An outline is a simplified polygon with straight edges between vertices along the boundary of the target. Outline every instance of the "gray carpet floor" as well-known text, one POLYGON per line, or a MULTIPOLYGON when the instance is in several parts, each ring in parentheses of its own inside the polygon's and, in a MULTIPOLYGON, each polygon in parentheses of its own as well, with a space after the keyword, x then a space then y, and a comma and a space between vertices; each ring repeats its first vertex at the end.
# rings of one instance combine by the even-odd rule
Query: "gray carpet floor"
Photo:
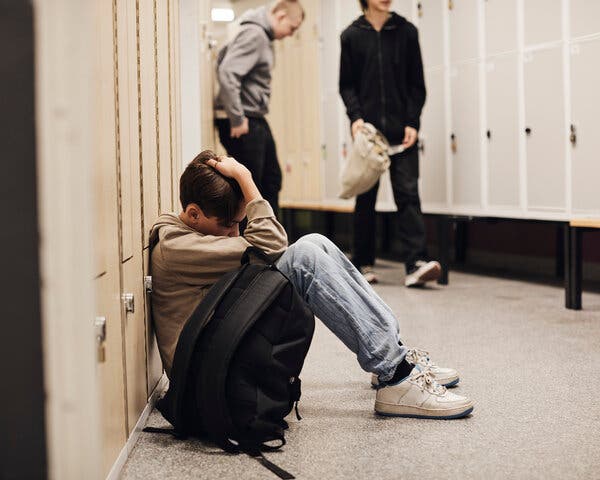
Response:
MULTIPOLYGON (((319 322, 303 373, 303 396, 300 404, 301 422, 291 415, 286 447, 280 452, 268 454, 268 458, 302 479, 518 479, 600 479, 600 294, 583 294, 584 311, 576 312, 564 309, 564 291, 558 287, 470 274, 451 272, 450 286, 411 290, 400 286, 404 271, 398 263, 378 262, 381 279, 375 290, 396 312, 405 344, 426 348, 437 363, 458 368, 462 379, 454 392, 470 396, 476 403, 474 413, 466 419, 445 421, 377 417, 373 412, 374 392, 369 385, 370 376, 359 368, 353 355, 319 322)), ((255 460, 243 455, 230 455, 196 440, 178 441, 163 435, 143 433, 122 472, 123 479, 277 479, 255 460)), ((148 425, 168 426, 156 410, 148 419, 148 425)))

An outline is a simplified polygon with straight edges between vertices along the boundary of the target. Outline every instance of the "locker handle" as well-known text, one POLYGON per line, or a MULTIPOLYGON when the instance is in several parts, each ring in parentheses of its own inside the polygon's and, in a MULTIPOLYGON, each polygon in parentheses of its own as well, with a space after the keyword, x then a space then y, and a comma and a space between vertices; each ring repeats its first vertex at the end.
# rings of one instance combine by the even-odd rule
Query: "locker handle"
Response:
POLYGON ((100 363, 104 363, 106 359, 105 356, 106 325, 106 317, 100 316, 95 318, 94 326, 94 330, 96 339, 97 349, 97 361, 100 363))
POLYGON ((424 141, 421 139, 419 139, 418 144, 418 148, 419 152, 424 153, 425 148, 424 145, 424 141))
POLYGON ((530 127, 526 127, 525 132, 528 136, 531 134, 532 130, 530 127))
POLYGON ((570 141, 573 147, 575 147, 576 146, 577 138, 576 128, 574 124, 571 124, 570 127, 570 141))

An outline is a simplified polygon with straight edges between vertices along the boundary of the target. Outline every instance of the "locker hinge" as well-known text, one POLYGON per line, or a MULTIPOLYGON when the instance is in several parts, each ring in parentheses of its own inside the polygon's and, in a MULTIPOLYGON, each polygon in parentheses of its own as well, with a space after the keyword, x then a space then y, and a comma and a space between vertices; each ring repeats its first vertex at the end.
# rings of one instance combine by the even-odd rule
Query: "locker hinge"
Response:
POLYGON ((453 10, 454 4, 453 0, 448 0, 448 6, 449 10, 453 10))
POLYGON ((577 137, 576 128, 574 124, 571 124, 570 127, 570 141, 573 147, 575 147, 577 142, 577 137))
POLYGON ((147 294, 153 293, 152 292, 152 276, 145 276, 144 279, 144 287, 147 294))

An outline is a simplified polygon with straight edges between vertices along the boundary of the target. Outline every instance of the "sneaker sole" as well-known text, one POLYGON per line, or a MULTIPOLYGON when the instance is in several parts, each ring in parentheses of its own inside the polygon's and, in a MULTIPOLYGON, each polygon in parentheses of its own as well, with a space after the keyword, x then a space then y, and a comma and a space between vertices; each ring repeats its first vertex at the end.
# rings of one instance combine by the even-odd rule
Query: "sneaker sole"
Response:
POLYGON ((376 401, 375 404, 375 413, 382 416, 393 417, 418 418, 423 419, 434 419, 445 420, 462 418, 472 413, 474 407, 472 404, 465 407, 464 406, 446 410, 427 410, 416 407, 401 407, 397 405, 384 404, 376 401), (402 408, 407 411, 401 412, 396 412, 392 410, 402 408))
POLYGON ((463 418, 471 414, 474 408, 473 405, 466 410, 462 412, 455 414, 441 416, 437 416, 417 414, 401 414, 381 412, 375 410, 375 413, 381 416, 390 417, 416 418, 421 419, 447 420, 463 418))
POLYGON ((405 287, 421 286, 428 282, 438 280, 441 275, 441 267, 437 264, 433 264, 426 270, 420 275, 418 279, 408 278, 405 282, 405 287))
MULTIPOLYGON (((447 383, 442 383, 438 381, 439 384, 447 388, 451 388, 455 386, 459 383, 460 378, 457 378, 447 383)), ((375 383, 371 382, 371 388, 373 389, 377 389, 378 387, 378 383, 375 383)))

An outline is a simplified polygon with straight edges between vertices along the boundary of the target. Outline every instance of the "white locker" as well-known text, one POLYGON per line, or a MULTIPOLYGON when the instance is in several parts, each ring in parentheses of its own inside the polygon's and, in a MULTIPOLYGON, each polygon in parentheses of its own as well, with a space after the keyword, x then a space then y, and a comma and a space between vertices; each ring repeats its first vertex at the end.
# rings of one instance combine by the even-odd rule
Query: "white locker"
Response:
POLYGON ((526 138, 528 207, 534 209, 542 209, 561 210, 565 208, 565 149, 564 96, 562 60, 562 49, 558 47, 525 54, 524 74, 525 86, 525 126, 530 132, 526 138))
POLYGON ((486 56, 517 50, 517 0, 487 0, 484 2, 485 16, 485 36, 486 56))
POLYGON ((595 34, 600 34, 600 1, 596 0, 570 0, 570 21, 571 37, 574 38, 595 34))
POLYGON ((516 207, 520 204, 519 187, 519 121, 518 114, 519 110, 518 89, 518 59, 516 53, 489 58, 486 63, 487 101, 487 122, 485 126, 487 142, 488 180, 488 202, 490 207, 516 207))
POLYGON ((452 165, 453 205, 460 206, 476 207, 481 205, 481 164, 479 110, 479 91, 478 64, 474 62, 451 67, 451 126, 452 130, 450 140, 453 145, 452 165))
POLYGON ((434 206, 445 205, 447 201, 447 195, 446 180, 447 176, 446 161, 446 131, 444 89, 444 68, 426 71, 427 99, 421 118, 421 127, 419 135, 420 147, 420 158, 421 196, 425 210, 428 204, 434 206))
POLYGON ((479 21, 478 16, 478 10, 480 3, 478 0, 453 0, 449 14, 450 30, 450 61, 452 64, 458 62, 477 58, 479 41, 478 36, 479 21))
MULTIPOLYGON (((393 0, 392 5, 392 10, 404 17, 409 21, 412 21, 413 11, 413 0, 393 0)), ((323 3, 325 2, 320 2, 323 3)))
POLYGON ((550 42, 558 41, 562 39, 562 0, 523 0, 524 4, 524 37, 526 46, 550 42))
POLYGON ((444 65, 444 5, 446 4, 439 0, 426 0, 420 2, 419 16, 419 34, 422 57, 425 68, 430 68, 444 65))
POLYGON ((592 40, 571 45, 571 88, 572 94, 571 103, 572 107, 571 120, 576 137, 575 145, 572 144, 572 210, 577 213, 600 213, 600 135, 598 135, 598 119, 600 115, 600 91, 598 87, 600 83, 600 37, 592 40))

